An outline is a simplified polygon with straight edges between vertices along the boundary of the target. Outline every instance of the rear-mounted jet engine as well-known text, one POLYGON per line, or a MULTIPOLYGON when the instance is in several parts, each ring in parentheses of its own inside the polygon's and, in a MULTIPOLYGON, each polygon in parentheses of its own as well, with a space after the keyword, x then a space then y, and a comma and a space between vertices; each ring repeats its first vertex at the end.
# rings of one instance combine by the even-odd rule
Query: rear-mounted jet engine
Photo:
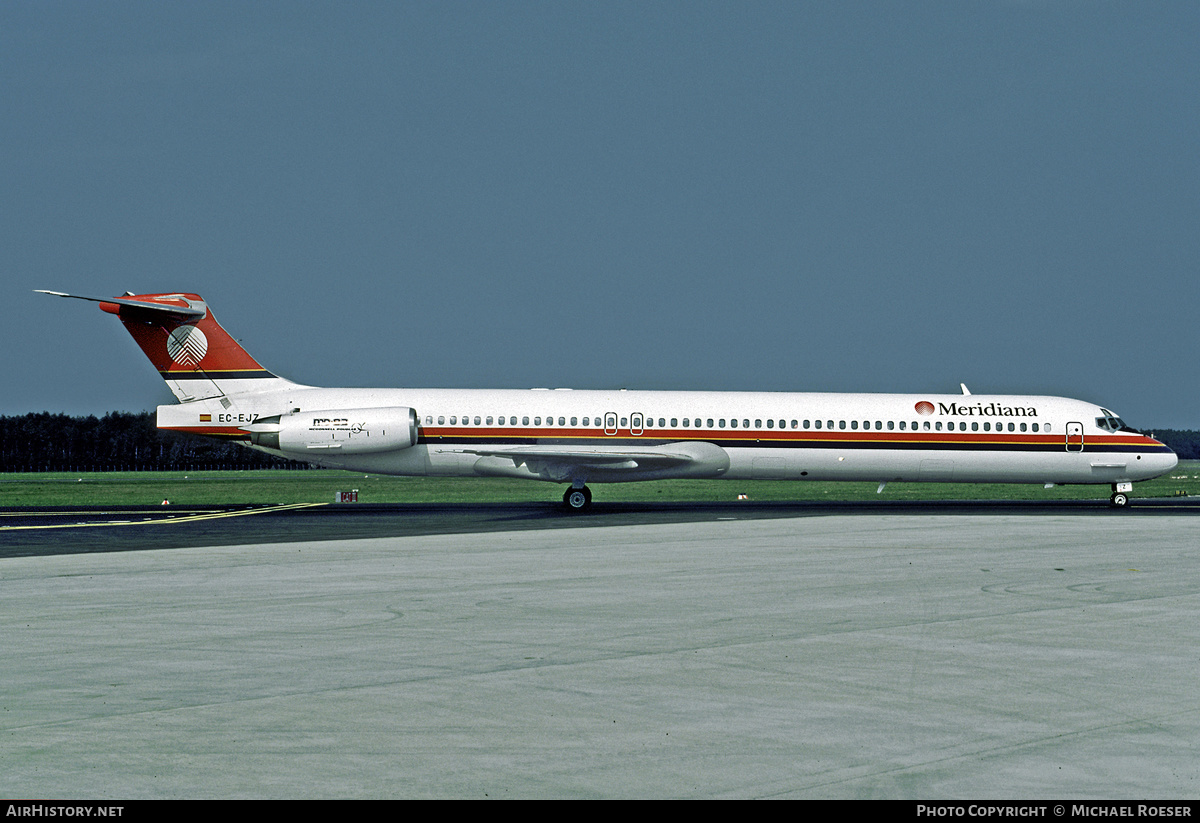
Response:
POLYGON ((253 444, 291 454, 308 455, 323 451, 344 454, 366 454, 399 451, 415 445, 418 438, 418 420, 414 409, 406 407, 386 407, 298 412, 260 419, 253 424, 245 427, 253 444))

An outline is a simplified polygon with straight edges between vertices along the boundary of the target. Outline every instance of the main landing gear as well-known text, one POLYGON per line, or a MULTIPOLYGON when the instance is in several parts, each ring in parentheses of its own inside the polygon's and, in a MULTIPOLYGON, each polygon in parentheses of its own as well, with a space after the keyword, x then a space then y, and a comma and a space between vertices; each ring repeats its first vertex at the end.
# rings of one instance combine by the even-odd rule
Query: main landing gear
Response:
POLYGON ((584 511, 590 507, 592 498, 591 491, 585 486, 578 488, 569 488, 564 494, 563 501, 568 510, 575 512, 584 511))
POLYGON ((1132 489, 1132 483, 1128 482, 1112 484, 1113 493, 1110 498, 1110 502, 1112 506, 1120 508, 1128 506, 1129 500, 1129 493, 1132 489))

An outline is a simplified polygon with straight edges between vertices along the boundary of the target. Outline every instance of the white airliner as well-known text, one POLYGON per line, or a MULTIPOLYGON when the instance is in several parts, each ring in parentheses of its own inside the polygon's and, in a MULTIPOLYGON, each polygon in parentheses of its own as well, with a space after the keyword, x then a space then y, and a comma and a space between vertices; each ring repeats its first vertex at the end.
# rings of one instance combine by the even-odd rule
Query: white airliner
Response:
POLYGON ((162 376, 180 403, 157 407, 157 427, 232 440, 268 453, 333 468, 406 476, 502 476, 570 484, 563 501, 571 510, 587 509, 592 499, 587 484, 679 478, 875 481, 881 489, 890 481, 1112 485, 1112 504, 1126 506, 1132 482, 1162 475, 1178 463, 1169 447, 1127 425, 1111 411, 1083 401, 1049 396, 1002 396, 950 395, 639 391, 371 389, 311 387, 294 383, 265 370, 221 328, 203 299, 189 292, 97 298, 46 291, 53 295, 94 301, 121 320, 162 376))

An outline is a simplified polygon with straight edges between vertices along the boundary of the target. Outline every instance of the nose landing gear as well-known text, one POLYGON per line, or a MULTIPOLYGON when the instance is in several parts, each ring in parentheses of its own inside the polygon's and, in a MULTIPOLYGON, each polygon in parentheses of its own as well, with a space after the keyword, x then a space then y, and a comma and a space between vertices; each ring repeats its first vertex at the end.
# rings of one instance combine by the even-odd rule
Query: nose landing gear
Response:
POLYGON ((1115 507, 1121 508, 1127 506, 1129 502, 1129 494, 1132 489, 1132 482, 1112 483, 1112 488, 1113 492, 1110 498, 1110 504, 1115 507))

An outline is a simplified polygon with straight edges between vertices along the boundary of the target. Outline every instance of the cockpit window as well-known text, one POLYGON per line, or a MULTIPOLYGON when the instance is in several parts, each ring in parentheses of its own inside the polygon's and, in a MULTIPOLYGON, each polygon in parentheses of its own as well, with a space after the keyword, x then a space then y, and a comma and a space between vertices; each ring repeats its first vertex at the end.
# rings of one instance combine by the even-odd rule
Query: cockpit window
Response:
POLYGON ((1124 421, 1109 410, 1101 408, 1102 413, 1106 416, 1096 418, 1096 426, 1102 429, 1113 432, 1125 432, 1129 433, 1140 434, 1141 432, 1127 425, 1124 421))

